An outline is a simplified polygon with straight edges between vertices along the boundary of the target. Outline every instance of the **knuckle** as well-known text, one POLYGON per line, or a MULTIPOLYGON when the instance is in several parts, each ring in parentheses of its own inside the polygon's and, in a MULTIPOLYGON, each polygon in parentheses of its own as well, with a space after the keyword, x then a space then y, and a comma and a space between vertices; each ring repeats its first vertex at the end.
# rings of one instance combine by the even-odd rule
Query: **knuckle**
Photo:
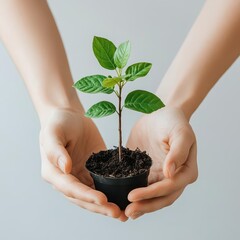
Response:
POLYGON ((194 183, 198 178, 198 170, 195 170, 191 176, 190 180, 190 184, 194 183))
POLYGON ((167 202, 167 206, 169 206, 173 205, 173 204, 175 201, 175 199, 169 199, 167 202))
POLYGON ((193 184, 196 180, 197 182, 198 176, 198 172, 193 176, 191 184, 192 182, 193 184))
POLYGON ((66 197, 70 198, 74 198, 73 194, 70 192, 72 191, 66 190, 63 192, 66 197))
POLYGON ((113 211, 113 210, 109 213, 111 214, 105 213, 103 214, 108 216, 109 215, 113 218, 119 218, 120 216, 120 215, 117 211, 113 211))

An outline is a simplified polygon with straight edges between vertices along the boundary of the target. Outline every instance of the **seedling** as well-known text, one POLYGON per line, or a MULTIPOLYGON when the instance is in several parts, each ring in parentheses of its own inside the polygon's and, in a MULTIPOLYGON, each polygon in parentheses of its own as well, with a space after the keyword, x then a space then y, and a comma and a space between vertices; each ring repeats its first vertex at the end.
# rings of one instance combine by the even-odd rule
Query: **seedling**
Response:
POLYGON ((129 41, 122 43, 117 47, 110 41, 104 38, 95 36, 93 39, 93 51, 100 65, 106 69, 115 71, 115 75, 111 76, 111 75, 106 76, 102 75, 93 75, 84 77, 75 83, 74 87, 79 90, 86 93, 101 93, 110 94, 114 93, 118 99, 118 104, 117 109, 114 104, 108 101, 102 101, 95 104, 91 107, 88 110, 85 114, 86 117, 93 118, 98 118, 107 116, 117 112, 118 116, 119 146, 119 161, 122 160, 122 114, 123 108, 126 108, 148 114, 153 112, 165 106, 162 101, 157 96, 150 92, 143 90, 135 90, 129 93, 122 104, 122 91, 126 84, 135 80, 148 74, 153 64, 146 62, 139 62, 129 66, 123 74, 123 70, 127 64, 128 60, 130 56, 131 46, 129 41))

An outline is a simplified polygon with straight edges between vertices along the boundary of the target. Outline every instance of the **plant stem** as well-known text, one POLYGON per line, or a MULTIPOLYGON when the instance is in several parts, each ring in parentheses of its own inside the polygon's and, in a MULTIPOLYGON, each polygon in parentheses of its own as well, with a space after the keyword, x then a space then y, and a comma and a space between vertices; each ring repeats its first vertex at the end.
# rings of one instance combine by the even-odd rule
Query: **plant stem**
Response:
POLYGON ((119 86, 119 96, 118 94, 119 102, 118 110, 119 124, 119 162, 121 162, 122 158, 122 108, 121 104, 122 96, 122 85, 120 81, 119 86))

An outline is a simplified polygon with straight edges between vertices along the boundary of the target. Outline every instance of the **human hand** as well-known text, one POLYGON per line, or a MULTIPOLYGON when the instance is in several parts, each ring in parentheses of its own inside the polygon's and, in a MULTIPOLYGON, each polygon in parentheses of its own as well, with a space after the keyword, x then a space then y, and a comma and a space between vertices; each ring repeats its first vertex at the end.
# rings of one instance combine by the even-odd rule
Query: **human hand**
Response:
POLYGON ((42 160, 42 177, 55 188, 66 196, 69 200, 77 205, 90 211, 116 218, 122 221, 126 221, 127 218, 117 205, 109 202, 104 194, 95 190, 93 181, 85 167, 85 163, 89 156, 94 152, 106 149, 104 142, 97 128, 91 119, 84 117, 82 112, 78 110, 62 109, 55 109, 43 124, 40 134, 40 148, 42 160))
POLYGON ((197 162, 197 149, 195 136, 191 127, 183 113, 180 109, 174 108, 166 107, 149 115, 144 115, 135 125, 132 130, 128 140, 127 146, 132 149, 136 149, 137 147, 141 150, 145 150, 151 157, 153 161, 153 164, 150 170, 149 181, 149 186, 142 188, 135 189, 129 193, 128 198, 132 203, 126 208, 125 215, 134 219, 146 213, 155 211, 172 204, 182 193, 185 187, 196 180, 198 175, 197 162))

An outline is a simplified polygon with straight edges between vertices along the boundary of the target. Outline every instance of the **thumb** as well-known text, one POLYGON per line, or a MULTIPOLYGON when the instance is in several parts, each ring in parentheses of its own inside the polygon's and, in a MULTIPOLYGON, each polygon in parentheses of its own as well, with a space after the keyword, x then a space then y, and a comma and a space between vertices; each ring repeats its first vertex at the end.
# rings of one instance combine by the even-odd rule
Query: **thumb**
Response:
POLYGON ((170 178, 174 176, 176 170, 183 165, 186 161, 188 157, 190 149, 193 143, 192 138, 192 137, 182 134, 177 136, 173 136, 173 139, 170 145, 170 149, 166 157, 163 168, 163 173, 165 177, 170 178))
POLYGON ((70 157, 68 152, 62 142, 57 136, 52 136, 54 135, 46 134, 41 140, 41 144, 44 151, 46 155, 48 160, 54 165, 57 167, 63 172, 67 174, 71 172, 72 166, 72 162, 71 157, 70 157))

